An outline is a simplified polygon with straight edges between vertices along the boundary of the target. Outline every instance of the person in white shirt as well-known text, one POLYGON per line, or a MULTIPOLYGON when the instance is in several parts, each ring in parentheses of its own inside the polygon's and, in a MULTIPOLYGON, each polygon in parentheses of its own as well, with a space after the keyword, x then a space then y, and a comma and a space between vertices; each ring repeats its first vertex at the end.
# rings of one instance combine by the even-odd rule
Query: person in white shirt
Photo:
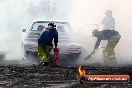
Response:
MULTIPOLYGON (((111 10, 107 10, 105 13, 105 16, 102 21, 103 29, 102 31, 113 30, 115 30, 115 20, 112 15, 112 11, 111 10)), ((104 40, 101 40, 101 45, 102 51, 103 53, 102 52, 104 60, 106 60, 106 47, 108 47, 108 39, 104 40)))
POLYGON ((104 30, 115 30, 115 20, 112 15, 112 11, 111 10, 107 10, 105 13, 105 16, 102 21, 103 29, 104 30))

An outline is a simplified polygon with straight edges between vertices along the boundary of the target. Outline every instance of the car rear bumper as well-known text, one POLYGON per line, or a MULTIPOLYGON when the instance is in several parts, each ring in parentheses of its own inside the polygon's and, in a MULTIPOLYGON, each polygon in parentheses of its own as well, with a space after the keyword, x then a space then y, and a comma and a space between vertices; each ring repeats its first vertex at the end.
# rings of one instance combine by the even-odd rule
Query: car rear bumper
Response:
MULTIPOLYGON (((71 48, 63 46, 62 48, 62 46, 58 46, 59 50, 59 54, 62 55, 76 54, 80 54, 81 52, 81 48, 79 47, 75 47, 71 48), (64 47, 65 47, 65 48, 64 49, 64 47)), ((22 47, 24 52, 33 52, 33 53, 37 52, 37 45, 23 45, 23 47, 22 47)), ((53 50, 52 48, 51 54, 53 54, 53 50)))

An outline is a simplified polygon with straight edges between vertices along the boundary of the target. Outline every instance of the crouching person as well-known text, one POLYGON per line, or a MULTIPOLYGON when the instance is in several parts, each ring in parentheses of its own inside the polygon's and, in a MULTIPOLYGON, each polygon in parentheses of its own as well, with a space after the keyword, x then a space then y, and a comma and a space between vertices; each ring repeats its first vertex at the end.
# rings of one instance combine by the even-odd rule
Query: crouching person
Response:
POLYGON ((48 65, 50 61, 50 53, 53 47, 53 46, 52 42, 54 38, 54 46, 57 47, 58 39, 58 33, 55 27, 54 28, 54 23, 49 23, 48 26, 48 28, 43 29, 42 33, 41 33, 39 38, 38 39, 38 55, 40 59, 40 63, 46 65, 48 65))
POLYGON ((115 56, 115 52, 114 51, 115 47, 119 41, 121 37, 121 35, 119 34, 120 33, 114 30, 107 30, 99 31, 95 29, 92 33, 93 33, 93 36, 97 37, 97 39, 93 52, 93 54, 98 47, 99 47, 101 40, 108 40, 107 46, 106 46, 104 50, 103 48, 103 52, 104 64, 107 65, 116 65, 117 63, 116 57, 115 56))

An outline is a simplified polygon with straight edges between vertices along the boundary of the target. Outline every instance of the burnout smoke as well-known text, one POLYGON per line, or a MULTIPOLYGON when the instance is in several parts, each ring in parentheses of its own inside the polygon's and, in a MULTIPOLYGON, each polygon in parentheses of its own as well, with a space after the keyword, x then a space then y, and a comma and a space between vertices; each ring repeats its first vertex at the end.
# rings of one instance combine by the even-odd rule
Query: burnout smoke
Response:
POLYGON ((1 10, 0 16, 1 20, 0 23, 1 27, 0 32, 1 33, 0 38, 1 44, 0 42, 0 47, 1 51, 7 52, 6 53, 6 59, 10 59, 11 60, 16 59, 20 59, 23 57, 21 53, 21 45, 23 33, 22 34, 22 29, 24 28, 29 29, 33 21, 42 20, 65 20, 65 18, 69 18, 67 16, 68 14, 67 5, 69 5, 68 2, 69 4, 68 0, 57 0, 59 1, 53 0, 18 0, 10 0, 12 1, 6 0, 5 0, 0 1, 0 12, 1 10))
POLYGON ((81 0, 83 1, 77 0, 1 0, 0 3, 0 19, 1 19, 0 23, 1 27, 0 32, 1 33, 0 38, 1 44, 0 42, 0 47, 1 51, 3 51, 7 53, 7 58, 5 59, 18 59, 22 58, 21 52, 21 48, 22 32, 21 32, 23 28, 29 29, 34 20, 57 20, 68 21, 71 23, 72 27, 77 34, 78 38, 75 39, 80 43, 81 43, 84 48, 84 50, 81 55, 79 59, 79 62, 94 63, 102 63, 103 61, 101 53, 103 51, 99 51, 89 60, 91 61, 84 61, 84 57, 88 55, 93 49, 96 38, 91 37, 91 33, 92 29, 89 29, 88 24, 98 24, 99 26, 99 30, 102 30, 101 20, 103 19, 105 11, 109 9, 112 10, 114 16, 116 21, 116 30, 120 32, 122 36, 120 41, 116 47, 115 52, 116 50, 116 54, 117 60, 120 64, 132 63, 131 56, 132 58, 132 49, 130 49, 132 44, 131 30, 131 26, 132 16, 131 18, 132 12, 129 10, 132 8, 131 3, 132 1, 128 0, 121 1, 119 0, 103 0, 99 1, 95 0, 81 0), (120 52, 123 51, 125 52, 120 52))
MULTIPOLYGON (((112 9, 113 17, 115 18, 116 26, 115 30, 119 31, 122 36, 120 41, 117 45, 115 49, 117 60, 118 64, 131 64, 132 62, 132 60, 130 59, 132 56, 131 51, 132 53, 132 49, 130 49, 132 43, 132 39, 131 34, 132 30, 131 26, 132 16, 131 18, 132 12, 128 9, 132 8, 132 7, 130 4, 132 1, 128 0, 122 1, 122 2, 119 0, 113 1, 115 0, 103 0, 99 1, 95 0, 82 0, 84 1, 76 0, 72 0, 72 9, 71 18, 71 22, 73 25, 73 26, 78 33, 80 33, 81 30, 83 30, 83 26, 86 24, 98 24, 99 26, 99 30, 102 30, 103 28, 101 22, 105 14, 105 11, 110 9, 111 11, 112 9)), ((81 35, 78 36, 84 35, 83 36, 85 35, 86 36, 81 38, 79 41, 83 44, 82 45, 88 48, 84 48, 89 52, 90 52, 93 50, 93 46, 95 43, 96 39, 88 36, 91 35, 91 30, 88 29, 90 28, 84 28, 87 30, 82 32, 84 32, 83 34, 81 31, 81 35), (85 34, 87 33, 87 36, 85 34)), ((92 57, 88 63, 92 62, 93 63, 102 63, 103 61, 101 53, 102 51, 100 50, 99 52, 92 56, 92 57)), ((87 62, 82 59, 80 61, 80 62, 84 63, 87 62)))

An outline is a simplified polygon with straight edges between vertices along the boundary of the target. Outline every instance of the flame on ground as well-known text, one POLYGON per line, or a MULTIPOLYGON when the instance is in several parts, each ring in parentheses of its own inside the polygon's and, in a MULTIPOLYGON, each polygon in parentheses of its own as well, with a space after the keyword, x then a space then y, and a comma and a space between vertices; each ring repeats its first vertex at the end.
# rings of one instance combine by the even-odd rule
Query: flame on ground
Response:
POLYGON ((81 66, 79 66, 78 71, 79 71, 79 75, 82 76, 83 76, 87 73, 86 72, 81 66))

